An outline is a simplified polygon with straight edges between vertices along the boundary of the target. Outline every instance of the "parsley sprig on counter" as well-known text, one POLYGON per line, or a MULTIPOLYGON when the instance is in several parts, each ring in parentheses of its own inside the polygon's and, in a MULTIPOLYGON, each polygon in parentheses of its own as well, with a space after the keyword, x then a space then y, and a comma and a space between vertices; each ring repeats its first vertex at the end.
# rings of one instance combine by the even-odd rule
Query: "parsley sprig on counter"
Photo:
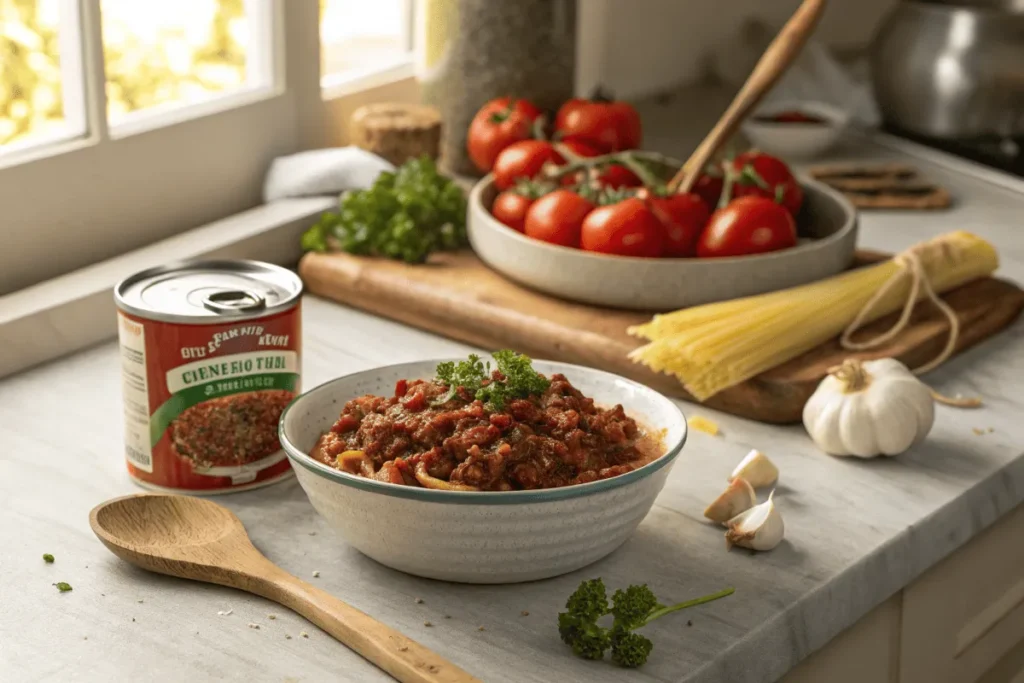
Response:
POLYGON ((735 590, 730 588, 705 596, 670 606, 661 605, 647 585, 632 585, 625 589, 616 590, 609 605, 605 586, 602 579, 598 578, 582 582, 566 603, 566 611, 558 615, 558 628, 561 639, 580 657, 593 660, 602 659, 606 650, 610 649, 613 662, 624 667, 635 668, 645 663, 653 648, 653 642, 634 631, 669 613, 709 602, 731 595, 735 590), (606 628, 598 624, 598 619, 609 614, 613 616, 612 627, 606 628))
POLYGON ((463 191, 452 181, 439 173, 434 162, 428 156, 408 161, 395 171, 381 173, 372 187, 366 190, 346 192, 340 198, 338 211, 325 213, 316 224, 303 234, 301 242, 303 250, 320 252, 338 250, 360 255, 381 256, 411 263, 424 262, 431 252, 456 249, 466 244, 466 201, 463 191))
POLYGON ((467 361, 439 363, 436 369, 437 380, 449 387, 448 393, 436 400, 439 405, 455 397, 458 388, 462 387, 474 395, 476 399, 483 401, 495 410, 502 410, 508 400, 515 398, 524 398, 530 395, 543 393, 550 386, 550 381, 535 371, 528 356, 509 350, 500 350, 493 354, 498 371, 505 377, 500 380, 491 380, 491 365, 482 361, 478 355, 470 354, 467 361))

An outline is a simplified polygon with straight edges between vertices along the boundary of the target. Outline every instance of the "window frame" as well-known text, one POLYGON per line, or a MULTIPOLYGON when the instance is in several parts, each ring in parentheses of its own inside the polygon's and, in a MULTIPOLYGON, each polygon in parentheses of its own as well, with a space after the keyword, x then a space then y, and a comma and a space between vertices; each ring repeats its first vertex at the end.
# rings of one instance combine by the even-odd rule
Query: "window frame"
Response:
POLYGON ((260 205, 264 173, 271 160, 280 155, 346 141, 348 113, 374 92, 396 100, 415 99, 411 60, 348 78, 345 87, 322 89, 320 73, 319 0, 247 0, 247 7, 264 6, 272 45, 265 68, 272 74, 272 87, 236 90, 203 102, 153 114, 111 129, 107 125, 99 0, 64 0, 65 5, 79 8, 82 75, 79 85, 89 132, 72 140, 63 135, 48 145, 27 146, 18 153, 0 155, 0 236, 8 246, 0 251, 0 297, 260 205))

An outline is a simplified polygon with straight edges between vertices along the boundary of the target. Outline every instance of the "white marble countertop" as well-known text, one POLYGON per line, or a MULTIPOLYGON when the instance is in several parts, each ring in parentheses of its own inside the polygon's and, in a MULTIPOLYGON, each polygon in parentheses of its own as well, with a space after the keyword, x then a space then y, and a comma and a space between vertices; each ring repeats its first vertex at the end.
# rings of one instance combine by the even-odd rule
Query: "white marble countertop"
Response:
MULTIPOLYGON (((576 574, 525 585, 476 587, 422 580, 384 568, 345 546, 317 515, 294 480, 269 488, 217 498, 240 516, 258 547, 285 569, 307 579, 318 570, 317 585, 427 645, 487 682, 527 683, 557 680, 769 683, 1024 500, 1024 326, 1020 321, 1011 330, 946 364, 927 378, 942 392, 984 395, 987 406, 975 412, 939 407, 935 428, 925 443, 895 460, 860 462, 831 458, 818 452, 800 427, 772 427, 683 404, 685 412, 718 420, 724 436, 693 434, 656 505, 630 541, 606 559, 576 574), (644 631, 656 644, 647 666, 628 673, 609 664, 577 660, 558 639, 555 616, 581 579, 601 575, 611 587, 647 581, 662 600, 675 601, 735 585, 734 597, 658 621, 644 631), (768 453, 783 471, 777 501, 786 519, 787 542, 769 554, 726 551, 721 530, 702 522, 701 510, 723 487, 727 473, 752 446, 768 453), (994 429, 980 437, 971 428, 994 429)), ((127 479, 121 453, 121 398, 117 347, 111 342, 0 382, 0 671, 5 681, 189 680, 360 681, 388 680, 386 676, 322 632, 281 608, 240 592, 148 574, 116 559, 91 535, 86 515, 104 499, 139 490, 127 479), (51 584, 67 580, 75 590, 61 595, 51 584), (53 553, 56 563, 43 564, 42 553, 53 553)), ((314 298, 306 297, 303 384, 310 387, 342 374, 382 364, 465 353, 470 348, 314 298)), ((1024 282, 1024 238, 1019 223, 1024 196, 921 163, 922 167, 955 192, 959 205, 952 212, 863 215, 862 246, 893 250, 951 229, 970 229, 995 242, 1003 258, 1002 275, 1024 282)), ((840 155, 884 154, 875 147, 861 145, 840 155)))

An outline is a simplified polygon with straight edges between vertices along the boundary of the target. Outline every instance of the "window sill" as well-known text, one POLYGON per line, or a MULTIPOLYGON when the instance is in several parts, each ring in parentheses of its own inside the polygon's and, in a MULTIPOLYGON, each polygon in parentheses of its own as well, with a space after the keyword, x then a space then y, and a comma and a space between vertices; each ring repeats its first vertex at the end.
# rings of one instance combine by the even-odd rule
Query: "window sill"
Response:
POLYGON ((394 63, 384 67, 376 66, 371 69, 361 70, 343 74, 325 76, 321 82, 321 98, 325 101, 329 101, 370 89, 380 87, 414 77, 414 67, 411 56, 404 56, 396 59, 394 63))
POLYGON ((293 267, 301 256, 299 237, 323 212, 334 207, 337 201, 332 197, 315 197, 274 202, 186 232, 123 255, 13 293, 0 298, 0 339, 5 340, 4 354, 0 354, 0 378, 109 339, 117 335, 112 288, 120 279, 140 270, 178 260, 202 257, 255 259, 293 267))

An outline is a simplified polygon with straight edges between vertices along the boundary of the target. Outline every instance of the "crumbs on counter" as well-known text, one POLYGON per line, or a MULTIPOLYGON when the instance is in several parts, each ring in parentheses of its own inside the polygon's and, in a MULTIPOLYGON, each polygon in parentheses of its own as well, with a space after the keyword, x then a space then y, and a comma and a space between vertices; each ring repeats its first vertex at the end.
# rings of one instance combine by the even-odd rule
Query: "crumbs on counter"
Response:
POLYGON ((285 638, 288 639, 292 639, 292 636, 289 634, 285 634, 285 638))
POLYGON ((426 627, 431 627, 433 626, 432 622, 428 621, 424 621, 423 624, 426 627))
POLYGON ((57 582, 52 585, 56 586, 61 593, 68 592, 73 590, 72 586, 66 582, 57 582))
POLYGON ((424 602, 425 601, 421 598, 417 597, 416 599, 415 597, 415 603, 418 604, 423 604, 424 602))
POLYGON ((525 617, 530 615, 529 611, 524 610, 522 611, 521 612, 521 616, 525 617))
POLYGON ((300 633, 299 635, 303 638, 304 638, 308 639, 309 637, 308 633, 304 631, 300 631, 300 633))
POLYGON ((268 614, 267 617, 270 620, 276 620, 276 615, 274 614, 268 614))
POLYGON ((233 609, 229 609, 227 610, 219 611, 217 612, 218 616, 227 616, 232 614, 233 613, 233 609))
POLYGON ((251 629, 257 630, 261 629, 259 624, 250 622, 249 624, 248 622, 248 627, 251 629))
POLYGON ((312 572, 312 576, 315 578, 319 578, 320 576, 320 571, 316 570, 312 572))
POLYGON ((53 555, 48 553, 46 553, 42 555, 42 559, 47 563, 54 563, 55 559, 53 555))
POLYGON ((989 427, 984 429, 980 428, 972 428, 973 434, 980 436, 985 434, 992 433, 995 431, 993 427, 989 427))
POLYGON ((700 416, 694 416, 688 419, 688 426, 695 430, 712 436, 716 436, 720 435, 720 432, 718 424, 711 420, 700 416))

